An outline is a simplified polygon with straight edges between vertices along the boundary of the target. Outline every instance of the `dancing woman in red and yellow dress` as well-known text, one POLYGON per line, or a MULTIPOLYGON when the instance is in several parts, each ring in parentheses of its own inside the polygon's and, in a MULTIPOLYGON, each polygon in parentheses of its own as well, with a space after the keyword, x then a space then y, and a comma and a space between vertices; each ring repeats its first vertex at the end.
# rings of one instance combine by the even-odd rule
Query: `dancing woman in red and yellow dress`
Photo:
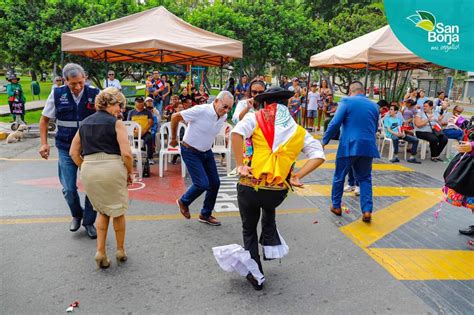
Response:
POLYGON ((258 222, 262 212, 262 233, 260 237, 260 242, 263 247, 263 254, 264 260, 281 258, 288 253, 288 247, 276 227, 275 214, 276 208, 283 202, 292 186, 302 187, 301 179, 318 167, 324 162, 325 156, 320 142, 316 140, 303 128, 295 123, 285 105, 287 100, 294 94, 279 87, 269 89, 254 99, 265 107, 254 113, 248 113, 235 127, 232 131, 232 146, 240 179, 237 187, 239 209, 242 221, 244 247, 258 267, 258 271, 251 271, 247 274, 247 278, 257 290, 262 289, 264 279, 262 266, 259 255, 257 229, 258 222), (294 171, 294 163, 302 151, 309 158, 301 169, 294 171), (243 142, 249 137, 250 141, 243 142))

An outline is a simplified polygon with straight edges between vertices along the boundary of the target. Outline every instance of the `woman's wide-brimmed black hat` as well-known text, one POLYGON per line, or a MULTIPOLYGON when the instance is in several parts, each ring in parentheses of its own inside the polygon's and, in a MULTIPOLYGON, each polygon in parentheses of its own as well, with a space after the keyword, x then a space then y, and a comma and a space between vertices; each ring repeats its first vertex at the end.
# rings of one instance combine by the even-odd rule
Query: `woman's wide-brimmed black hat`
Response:
POLYGON ((286 89, 279 87, 271 87, 261 94, 257 95, 255 98, 256 101, 262 103, 270 99, 272 100, 279 99, 288 99, 294 95, 294 92, 286 90, 286 89))
POLYGON ((20 81, 20 78, 18 77, 14 74, 12 75, 10 75, 7 80, 10 82, 12 81, 10 80, 17 79, 15 80, 20 81))

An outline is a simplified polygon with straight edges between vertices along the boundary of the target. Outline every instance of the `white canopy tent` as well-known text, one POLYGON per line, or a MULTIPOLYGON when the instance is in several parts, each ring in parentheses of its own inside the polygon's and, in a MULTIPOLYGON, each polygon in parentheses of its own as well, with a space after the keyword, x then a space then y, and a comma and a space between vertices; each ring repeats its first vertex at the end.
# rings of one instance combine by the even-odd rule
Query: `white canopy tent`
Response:
POLYGON ((208 66, 221 66, 237 58, 242 58, 243 52, 243 46, 242 42, 213 33, 196 27, 175 16, 162 6, 131 15, 112 21, 62 34, 61 41, 62 51, 108 62, 169 63, 208 66))
POLYGON ((415 55, 404 46, 393 33, 389 25, 387 25, 377 30, 359 37, 350 41, 317 54, 310 57, 310 67, 329 68, 363 69, 374 70, 395 70, 426 69, 429 67, 437 66, 415 55))

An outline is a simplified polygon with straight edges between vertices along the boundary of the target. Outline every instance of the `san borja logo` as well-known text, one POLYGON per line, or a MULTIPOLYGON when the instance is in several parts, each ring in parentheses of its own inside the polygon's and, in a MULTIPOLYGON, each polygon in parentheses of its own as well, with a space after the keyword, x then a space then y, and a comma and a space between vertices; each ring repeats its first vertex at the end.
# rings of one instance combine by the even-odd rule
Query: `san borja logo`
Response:
POLYGON ((459 25, 446 25, 440 22, 437 23, 436 18, 433 14, 427 11, 423 11, 419 10, 413 15, 408 16, 407 19, 414 23, 418 27, 426 31, 427 31, 427 41, 430 43, 434 43, 430 50, 443 50, 447 52, 450 50, 455 50, 459 49, 460 36, 459 35, 459 25))

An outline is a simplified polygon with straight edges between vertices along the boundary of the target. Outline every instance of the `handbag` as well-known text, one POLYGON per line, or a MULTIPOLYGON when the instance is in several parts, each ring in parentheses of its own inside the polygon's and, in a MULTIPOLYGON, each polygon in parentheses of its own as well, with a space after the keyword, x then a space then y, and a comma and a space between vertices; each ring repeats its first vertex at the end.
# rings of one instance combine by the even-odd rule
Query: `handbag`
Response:
POLYGON ((431 124, 430 120, 426 113, 425 114, 426 118, 427 116, 428 122, 429 124, 433 134, 438 137, 443 135, 445 134, 441 131, 443 130, 438 130, 433 128, 431 124))
POLYGON ((444 173, 443 176, 445 180, 445 186, 448 187, 465 196, 474 197, 474 163, 473 158, 470 154, 466 153, 458 153, 449 164, 444 173))

